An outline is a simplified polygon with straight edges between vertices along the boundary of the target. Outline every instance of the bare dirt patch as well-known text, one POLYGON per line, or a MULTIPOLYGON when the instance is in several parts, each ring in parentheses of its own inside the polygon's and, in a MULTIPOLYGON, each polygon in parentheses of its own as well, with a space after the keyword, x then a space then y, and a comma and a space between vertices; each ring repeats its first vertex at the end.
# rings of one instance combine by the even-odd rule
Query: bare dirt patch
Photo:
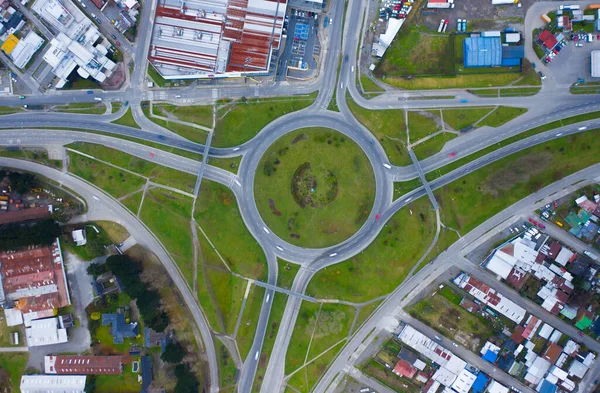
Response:
POLYGON ((530 178, 544 171, 552 162, 552 153, 543 152, 521 157, 508 165, 500 171, 490 176, 486 181, 483 187, 483 191, 489 193, 495 197, 504 191, 511 189, 517 183, 527 182, 530 178))

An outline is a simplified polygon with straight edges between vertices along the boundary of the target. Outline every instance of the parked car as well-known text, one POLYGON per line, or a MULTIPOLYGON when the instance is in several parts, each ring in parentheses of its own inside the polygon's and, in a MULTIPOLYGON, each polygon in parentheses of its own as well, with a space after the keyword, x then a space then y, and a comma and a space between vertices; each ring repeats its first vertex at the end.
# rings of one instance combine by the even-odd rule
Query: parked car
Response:
POLYGON ((539 71, 538 74, 540 76, 541 80, 545 80, 546 78, 545 74, 543 72, 539 71))

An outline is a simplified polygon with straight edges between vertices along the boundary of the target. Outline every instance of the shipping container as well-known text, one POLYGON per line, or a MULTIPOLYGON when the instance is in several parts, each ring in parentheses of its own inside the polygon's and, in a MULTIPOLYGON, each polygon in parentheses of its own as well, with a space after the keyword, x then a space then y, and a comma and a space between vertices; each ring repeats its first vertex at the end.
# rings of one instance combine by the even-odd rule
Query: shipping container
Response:
POLYGON ((443 18, 440 22, 438 29, 438 33, 441 33, 444 26, 444 22, 445 22, 443 18))
POLYGON ((551 20, 546 14, 542 14, 541 17, 541 18, 544 22, 549 23, 551 22, 551 20))
POLYGON ((590 9, 600 9, 600 4, 592 4, 587 7, 590 9))
POLYGON ((0 196, 0 201, 8 201, 8 196, 4 195, 0 196))
POLYGON ((427 3, 427 8, 447 9, 451 8, 451 5, 454 5, 450 3, 427 3))
POLYGON ((492 5, 497 5, 510 4, 514 4, 518 3, 518 0, 492 0, 492 5))

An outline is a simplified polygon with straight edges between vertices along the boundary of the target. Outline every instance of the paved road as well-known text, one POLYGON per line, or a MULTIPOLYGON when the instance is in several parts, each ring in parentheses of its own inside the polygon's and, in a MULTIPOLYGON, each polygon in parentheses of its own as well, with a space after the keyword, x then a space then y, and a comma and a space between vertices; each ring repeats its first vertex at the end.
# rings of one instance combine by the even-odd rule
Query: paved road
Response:
POLYGON ((199 328, 204 342, 204 347, 209 367, 210 387, 211 393, 217 393, 219 380, 217 361, 214 344, 209 326, 201 310, 170 255, 146 226, 123 206, 101 190, 75 177, 52 168, 28 161, 6 158, 0 158, 0 167, 10 167, 37 173, 58 182, 63 186, 76 191, 86 202, 89 210, 83 215, 82 220, 89 221, 106 220, 115 222, 125 227, 129 233, 135 233, 137 242, 155 254, 161 262, 179 290, 186 305, 190 310, 193 320, 199 328))

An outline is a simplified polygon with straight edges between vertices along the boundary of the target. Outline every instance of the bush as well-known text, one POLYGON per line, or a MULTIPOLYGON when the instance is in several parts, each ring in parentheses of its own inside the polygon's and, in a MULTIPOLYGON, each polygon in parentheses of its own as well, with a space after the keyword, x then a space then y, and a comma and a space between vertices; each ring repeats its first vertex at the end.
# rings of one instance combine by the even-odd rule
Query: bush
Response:
POLYGON ((195 375, 191 371, 187 365, 184 364, 180 364, 175 367, 175 375, 177 378, 177 383, 174 390, 174 393, 197 393, 199 390, 199 383, 195 375))
POLYGON ((185 351, 181 345, 177 342, 171 342, 166 345, 164 352, 161 355, 161 360, 170 363, 180 363, 183 359, 185 355, 185 351))

